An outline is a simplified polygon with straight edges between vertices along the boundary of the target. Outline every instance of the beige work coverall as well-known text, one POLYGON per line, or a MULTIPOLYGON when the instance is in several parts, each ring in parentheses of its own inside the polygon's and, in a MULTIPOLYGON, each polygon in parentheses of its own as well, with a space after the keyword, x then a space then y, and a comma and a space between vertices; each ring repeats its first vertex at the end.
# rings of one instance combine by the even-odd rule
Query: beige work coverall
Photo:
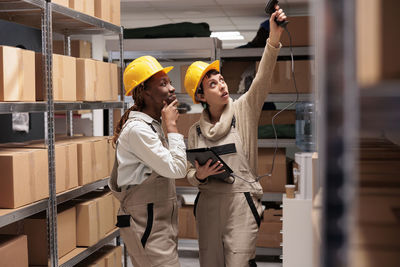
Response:
POLYGON ((118 215, 128 215, 130 226, 126 227, 119 226, 121 236, 129 254, 132 262, 135 267, 180 267, 177 250, 177 245, 178 225, 177 220, 178 213, 175 183, 174 179, 165 178, 154 172, 141 184, 132 186, 121 190, 117 185, 117 171, 118 165, 116 158, 109 183, 109 186, 113 194, 121 203, 118 215))
POLYGON ((248 161, 245 156, 242 149, 242 143, 233 123, 229 133, 224 137, 217 141, 209 141, 200 134, 198 141, 198 147, 214 147, 234 143, 236 147, 236 153, 225 154, 220 156, 225 163, 227 163, 234 173, 252 183, 248 183, 238 178, 231 184, 215 179, 209 179, 206 183, 199 186, 199 193, 196 200, 195 207, 195 213, 199 238, 200 262, 201 266, 212 267, 220 267, 224 266, 231 267, 239 267, 249 266, 249 261, 255 258, 256 240, 260 222, 260 217, 262 210, 261 200, 262 194, 262 189, 259 183, 255 182, 255 178, 249 171, 248 161))

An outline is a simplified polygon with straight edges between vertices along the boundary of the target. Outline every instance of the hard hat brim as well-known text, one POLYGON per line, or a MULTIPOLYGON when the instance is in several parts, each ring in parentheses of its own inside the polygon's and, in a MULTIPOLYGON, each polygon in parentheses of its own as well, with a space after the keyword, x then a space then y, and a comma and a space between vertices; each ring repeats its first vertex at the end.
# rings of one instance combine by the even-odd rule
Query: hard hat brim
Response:
MULTIPOLYGON (((144 82, 156 74, 162 71, 165 73, 167 73, 171 71, 174 67, 173 66, 169 66, 167 67, 166 67, 160 70, 156 71, 153 73, 148 77, 143 79, 138 82, 138 85, 144 82)), ((134 87, 129 90, 125 92, 125 96, 129 96, 134 89, 136 87, 134 87)))
POLYGON ((214 70, 218 70, 216 71, 220 72, 220 64, 219 60, 215 60, 206 67, 203 71, 200 77, 200 78, 197 83, 195 88, 195 92, 193 96, 193 101, 195 104, 199 104, 198 100, 197 102, 196 99, 196 92, 199 87, 200 84, 207 72, 214 69, 214 70))

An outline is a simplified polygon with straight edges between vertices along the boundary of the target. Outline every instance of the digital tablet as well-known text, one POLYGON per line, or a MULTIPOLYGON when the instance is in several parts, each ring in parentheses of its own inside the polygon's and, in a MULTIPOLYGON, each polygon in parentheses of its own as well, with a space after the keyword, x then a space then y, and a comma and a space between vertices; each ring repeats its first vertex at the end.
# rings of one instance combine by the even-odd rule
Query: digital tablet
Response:
POLYGON ((214 178, 224 180, 229 177, 232 172, 233 172, 229 166, 211 149, 209 148, 199 148, 195 149, 192 149, 186 150, 187 158, 192 164, 194 167, 195 165, 195 160, 197 160, 199 164, 200 165, 204 165, 209 159, 213 159, 211 165, 218 161, 224 166, 220 168, 225 170, 225 172, 215 175, 210 176, 207 178, 214 178))

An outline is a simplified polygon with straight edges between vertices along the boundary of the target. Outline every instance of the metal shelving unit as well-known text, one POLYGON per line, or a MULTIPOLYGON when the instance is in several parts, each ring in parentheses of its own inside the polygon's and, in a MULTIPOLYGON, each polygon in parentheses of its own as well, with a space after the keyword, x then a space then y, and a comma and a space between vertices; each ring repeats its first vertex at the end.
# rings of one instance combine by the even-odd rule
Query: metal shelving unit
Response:
MULTIPOLYGON (((54 111, 67 111, 80 110, 103 109, 119 109, 124 108, 123 102, 54 102, 54 111)), ((17 112, 46 112, 47 104, 46 102, 2 102, 0 105, 0 114, 3 114, 17 112)))
MULTIPOLYGON (((261 58, 262 54, 263 54, 264 48, 242 48, 240 49, 217 49, 217 58, 220 59, 228 58, 231 59, 252 59, 261 58)), ((293 47, 293 52, 294 56, 302 56, 307 57, 314 56, 314 51, 313 47, 293 47)), ((290 56, 290 48, 286 47, 282 47, 280 51, 278 56, 290 56)))
POLYGON ((57 204, 61 204, 62 203, 78 197, 97 189, 101 187, 106 187, 109 179, 109 177, 102 179, 92 183, 74 188, 65 192, 63 192, 57 195, 57 204))
MULTIPOLYGON (((7 225, 40 212, 46 210, 48 235, 49 266, 58 267, 57 230, 57 204, 64 202, 106 185, 108 178, 55 195, 55 154, 54 111, 67 111, 69 119, 68 134, 72 134, 72 111, 86 109, 124 109, 123 94, 121 102, 54 102, 52 88, 52 53, 53 31, 65 35, 67 56, 70 54, 70 34, 110 34, 119 35, 120 48, 122 52, 122 27, 101 20, 59 5, 43 0, 0 0, 0 19, 40 29, 42 33, 42 54, 44 73, 44 88, 46 92, 46 101, 38 102, 0 102, 0 114, 19 112, 45 112, 45 142, 48 149, 49 171, 49 197, 45 199, 17 209, 0 210, 0 227, 7 225)), ((116 230, 94 246, 89 248, 64 264, 62 266, 70 266, 77 263, 118 236, 120 231, 116 230)), ((121 53, 120 62, 123 70, 123 54, 121 53)), ((112 120, 110 120, 110 127, 112 130, 112 120)))
MULTIPOLYGON (((358 147, 359 115, 359 101, 368 99, 368 92, 360 99, 360 91, 357 85, 356 74, 355 25, 355 1, 337 0, 325 0, 315 5, 317 38, 318 49, 315 61, 319 64, 318 73, 320 79, 318 83, 319 101, 320 112, 317 117, 318 133, 318 141, 321 175, 324 193, 322 218, 321 249, 320 266, 329 267, 345 267, 350 266, 349 257, 349 244, 352 218, 355 213, 354 206, 356 202, 355 193, 358 180, 357 153, 353 148, 358 147)), ((375 102, 367 108, 374 109, 375 102)))
MULTIPOLYGON (((283 102, 281 103, 289 102, 293 102, 296 98, 296 94, 268 94, 267 99, 266 97, 265 101, 272 102, 283 102)), ((191 99, 189 95, 185 93, 176 93, 177 98, 179 102, 190 103, 191 99)), ((299 100, 300 102, 309 101, 313 101, 314 97, 313 98, 313 94, 299 94, 299 100)), ((235 100, 236 100, 242 95, 240 94, 230 94, 230 97, 235 100)))
MULTIPOLYGON (((101 248, 108 244, 113 240, 119 237, 120 233, 119 234, 119 229, 115 229, 105 237, 99 241, 94 245, 86 248, 80 247, 77 248, 62 258, 60 260, 60 267, 68 267, 73 266, 77 264, 91 255, 97 251, 101 248)), ((118 242, 117 240, 117 244, 118 246, 118 242)))
MULTIPOLYGON (((261 148, 275 148, 275 139, 258 139, 258 147, 261 148)), ((296 139, 278 139, 278 148, 296 147, 295 140, 296 139)))
POLYGON ((0 228, 7 225, 23 219, 43 211, 47 209, 48 205, 48 199, 44 199, 34 203, 15 209, 0 209, 0 228))

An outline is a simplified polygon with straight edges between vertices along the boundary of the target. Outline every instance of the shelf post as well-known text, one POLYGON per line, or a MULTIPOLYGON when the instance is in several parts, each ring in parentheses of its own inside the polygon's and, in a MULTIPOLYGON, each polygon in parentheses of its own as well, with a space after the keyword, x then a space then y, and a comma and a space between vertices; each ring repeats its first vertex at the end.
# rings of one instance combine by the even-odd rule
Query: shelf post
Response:
POLYGON ((48 206, 46 214, 47 219, 48 247, 49 251, 48 252, 49 266, 54 267, 58 266, 57 232, 57 214, 56 191, 55 166, 55 147, 54 140, 55 142, 54 107, 53 95, 52 74, 52 11, 50 2, 46 1, 44 8, 42 11, 41 25, 42 33, 42 57, 44 69, 44 81, 46 97, 45 128, 45 139, 48 152, 48 166, 49 188, 49 193, 48 206))
POLYGON ((322 228, 321 267, 349 267, 349 243, 355 208, 354 203, 358 171, 356 167, 357 157, 355 149, 358 145, 358 136, 357 136, 359 120, 358 90, 355 77, 355 1, 341 0, 324 0, 315 3, 317 45, 316 63, 318 67, 317 84, 317 92, 320 92, 318 122, 319 131, 318 144, 321 161, 320 167, 324 191, 322 228))

